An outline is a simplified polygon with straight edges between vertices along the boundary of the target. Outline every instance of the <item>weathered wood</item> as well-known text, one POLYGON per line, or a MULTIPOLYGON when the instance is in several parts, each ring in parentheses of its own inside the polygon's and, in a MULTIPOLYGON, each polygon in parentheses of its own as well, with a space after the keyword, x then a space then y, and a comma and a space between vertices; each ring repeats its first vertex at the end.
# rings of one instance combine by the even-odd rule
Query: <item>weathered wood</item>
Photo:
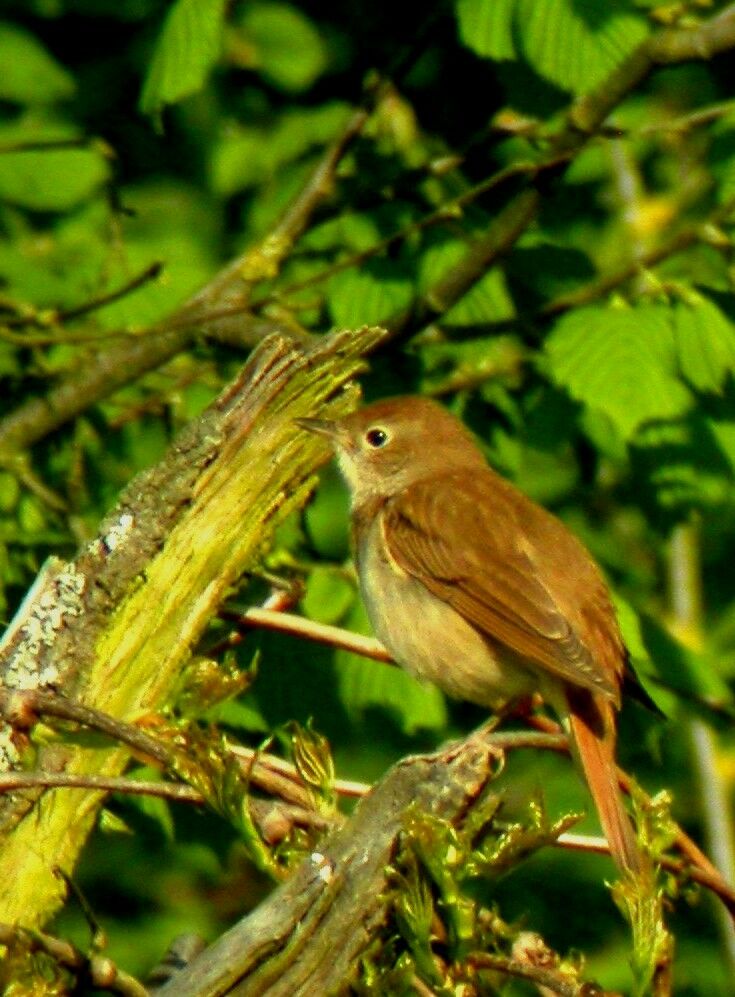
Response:
MULTIPOLYGON (((119 719, 132 721, 165 705, 182 667, 226 593, 242 573, 255 567, 277 524, 309 495, 316 467, 328 456, 326 447, 295 427, 294 418, 315 413, 339 414, 356 403, 356 387, 349 382, 361 365, 361 356, 380 340, 381 330, 365 329, 326 336, 308 349, 283 336, 271 336, 254 353, 241 374, 209 409, 176 440, 161 463, 133 480, 95 538, 72 562, 51 561, 29 595, 0 647, 0 682, 7 688, 55 688, 119 719)), ((56 866, 70 874, 104 796, 88 790, 49 789, 5 797, 0 814, 0 921, 40 927, 61 904, 66 887, 53 871, 56 866)), ((120 774, 129 758, 128 750, 119 746, 82 747, 52 736, 39 748, 36 766, 45 770, 104 775, 120 774)), ((0 732, 0 754, 5 768, 19 767, 26 739, 7 725, 0 732)))
POLYGON ((342 992, 356 973, 360 960, 390 913, 389 864, 407 815, 411 809, 452 820, 463 814, 484 788, 491 771, 492 745, 478 737, 471 737, 455 753, 442 758, 416 756, 398 763, 358 806, 348 824, 329 835, 295 873, 251 913, 210 946, 188 967, 157 992, 157 997, 219 997, 226 994, 241 997, 311 997, 342 992))

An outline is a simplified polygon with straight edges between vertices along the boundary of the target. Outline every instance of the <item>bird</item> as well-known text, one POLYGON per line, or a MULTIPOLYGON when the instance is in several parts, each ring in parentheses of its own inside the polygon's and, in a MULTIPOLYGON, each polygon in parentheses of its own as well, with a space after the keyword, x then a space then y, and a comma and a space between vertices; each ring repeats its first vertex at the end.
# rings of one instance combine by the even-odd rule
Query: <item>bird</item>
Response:
POLYGON ((360 590, 373 630, 400 666, 420 679, 432 681, 450 696, 500 713, 527 696, 540 693, 568 732, 572 753, 583 771, 615 864, 623 874, 640 874, 644 861, 619 788, 616 770, 616 722, 628 657, 605 579, 590 553, 558 518, 534 501, 490 467, 480 447, 463 423, 437 402, 415 395, 376 401, 338 420, 298 419, 300 427, 329 439, 349 491, 352 540, 360 590))

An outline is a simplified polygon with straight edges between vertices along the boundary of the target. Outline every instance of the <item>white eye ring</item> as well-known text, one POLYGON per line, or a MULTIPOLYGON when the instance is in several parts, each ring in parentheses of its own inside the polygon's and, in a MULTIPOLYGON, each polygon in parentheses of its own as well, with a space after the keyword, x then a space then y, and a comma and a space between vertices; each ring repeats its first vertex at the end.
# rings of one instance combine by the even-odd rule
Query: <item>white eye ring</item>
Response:
POLYGON ((366 442, 372 449, 378 449, 384 446, 389 440, 389 435, 387 431, 379 426, 375 426, 367 430, 364 436, 366 442))

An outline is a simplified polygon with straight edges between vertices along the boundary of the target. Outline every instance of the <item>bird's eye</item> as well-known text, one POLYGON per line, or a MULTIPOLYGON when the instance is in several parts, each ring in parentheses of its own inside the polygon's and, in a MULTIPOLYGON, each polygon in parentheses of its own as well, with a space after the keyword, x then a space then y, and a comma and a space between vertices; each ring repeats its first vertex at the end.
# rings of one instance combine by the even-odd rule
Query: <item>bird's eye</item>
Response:
POLYGON ((388 440, 388 433, 384 430, 378 427, 375 427, 368 430, 365 435, 365 439, 369 446, 376 449, 385 445, 388 440))

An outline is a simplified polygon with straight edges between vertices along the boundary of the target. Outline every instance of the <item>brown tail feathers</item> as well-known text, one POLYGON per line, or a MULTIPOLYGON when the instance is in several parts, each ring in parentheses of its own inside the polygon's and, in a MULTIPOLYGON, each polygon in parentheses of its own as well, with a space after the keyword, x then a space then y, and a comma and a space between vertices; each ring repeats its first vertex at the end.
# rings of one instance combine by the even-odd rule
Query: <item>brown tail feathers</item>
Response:
POLYGON ((615 751, 616 731, 612 705, 585 690, 566 688, 571 730, 577 755, 581 764, 615 863, 622 872, 638 873, 643 869, 644 860, 638 847, 632 824, 624 806, 616 774, 615 751))

